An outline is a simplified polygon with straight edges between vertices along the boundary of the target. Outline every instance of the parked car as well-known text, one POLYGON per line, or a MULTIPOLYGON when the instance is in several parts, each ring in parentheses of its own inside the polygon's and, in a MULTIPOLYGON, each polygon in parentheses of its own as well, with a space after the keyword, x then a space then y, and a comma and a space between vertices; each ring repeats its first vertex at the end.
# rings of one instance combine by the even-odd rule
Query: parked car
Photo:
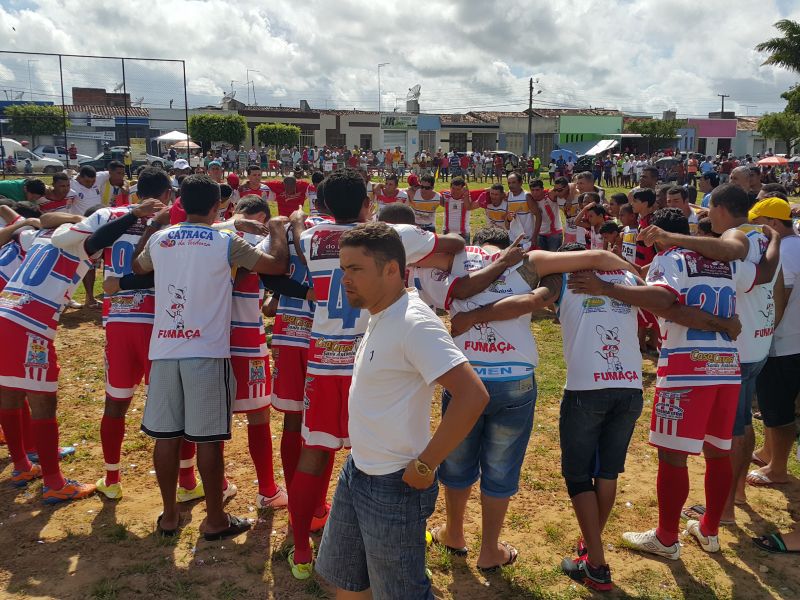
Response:
POLYGON ((26 148, 18 141, 8 138, 4 138, 1 140, 4 155, 13 157, 16 163, 17 172, 22 172, 26 160, 30 160, 33 172, 38 173, 53 174, 63 171, 65 167, 61 161, 51 158, 47 158, 40 156, 26 148))
MULTIPOLYGON (((91 166, 99 171, 106 170, 109 163, 114 160, 122 162, 127 147, 123 146, 114 146, 110 148, 110 156, 102 152, 93 158, 85 160, 79 161, 79 166, 91 166)), ((134 159, 132 165, 134 170, 142 166, 153 166, 165 169, 170 169, 173 164, 171 160, 152 155, 147 154, 144 159, 134 159)))
POLYGON ((499 154, 503 159, 505 165, 510 161, 515 169, 519 166, 520 162, 520 158, 515 154, 511 152, 507 151, 490 151, 489 154, 493 160, 499 154))
MULTIPOLYGON (((56 159, 62 161, 66 161, 68 157, 67 149, 63 146, 45 145, 39 145, 32 151, 36 154, 43 157, 56 159)), ((77 158, 78 162, 92 158, 91 156, 83 154, 77 154, 77 158)))

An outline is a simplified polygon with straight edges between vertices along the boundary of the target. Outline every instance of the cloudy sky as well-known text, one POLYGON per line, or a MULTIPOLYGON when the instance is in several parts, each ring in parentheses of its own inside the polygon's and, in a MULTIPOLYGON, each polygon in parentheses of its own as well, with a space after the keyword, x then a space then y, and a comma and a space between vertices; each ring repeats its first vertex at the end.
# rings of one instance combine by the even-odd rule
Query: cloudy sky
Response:
MULTIPOLYGON (((762 0, 756 4, 739 0, 561 0, 546 2, 494 2, 463 0, 387 2, 371 0, 245 2, 238 0, 110 1, 0 0, 0 39, 5 50, 178 59, 186 60, 189 107, 218 103, 224 93, 234 89, 237 99, 268 105, 297 106, 300 99, 307 99, 312 107, 378 109, 378 63, 390 63, 381 69, 381 109, 403 108, 408 88, 420 83, 422 112, 463 112, 469 110, 520 110, 527 105, 528 77, 538 78, 536 106, 615 107, 635 114, 677 109, 680 115, 704 115, 720 106, 719 93, 729 94, 725 104, 745 116, 783 109, 780 93, 800 80, 800 75, 761 65, 764 57, 753 50, 754 45, 776 34, 772 24, 783 17, 800 21, 800 3, 795 0, 762 0)), ((58 60, 50 57, 0 54, 0 97, 61 101, 58 60)), ((126 61, 127 90, 145 106, 184 107, 181 64, 126 61)), ((64 84, 68 104, 72 85, 113 88, 122 81, 120 61, 63 58, 64 84)))

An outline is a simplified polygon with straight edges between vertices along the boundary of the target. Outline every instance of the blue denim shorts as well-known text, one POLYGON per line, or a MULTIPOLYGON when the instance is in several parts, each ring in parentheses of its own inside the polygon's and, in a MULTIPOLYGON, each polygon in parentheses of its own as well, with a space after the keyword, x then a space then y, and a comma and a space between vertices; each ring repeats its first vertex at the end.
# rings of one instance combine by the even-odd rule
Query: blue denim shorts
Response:
POLYGON ((557 251, 560 246, 562 245, 563 237, 561 233, 547 236, 545 235, 539 235, 538 240, 538 245, 539 249, 551 251, 557 251))
MULTIPOLYGON (((531 376, 524 379, 513 381, 483 381, 490 398, 487 406, 475 425, 467 436, 445 460, 439 467, 439 477, 443 484, 454 489, 462 489, 472 486, 479 478, 481 492, 489 497, 508 498, 517 493, 521 468, 531 433, 537 392, 535 377, 531 376)), ((442 400, 442 413, 446 413, 451 397, 445 390, 442 400)))
POLYGON ((562 455, 561 464, 563 477, 568 481, 583 482, 594 478, 615 479, 623 472, 629 443, 637 420, 643 410, 643 396, 641 390, 624 388, 608 388, 600 390, 574 391, 564 390, 560 411, 559 430, 562 455))
POLYGON ((741 363, 741 384, 737 409, 733 430, 733 436, 742 436, 745 432, 745 428, 752 425, 752 403, 753 397, 756 393, 756 382, 759 374, 766 363, 767 357, 758 362, 748 363, 741 363))
POLYGON ((438 482, 425 490, 415 490, 402 481, 403 470, 383 476, 371 476, 357 470, 351 454, 347 459, 340 473, 329 516, 323 535, 315 568, 318 573, 331 583, 341 589, 356 592, 371 589, 374 600, 388 600, 398 598, 428 600, 433 598, 430 581, 425 573, 426 547, 425 535, 427 520, 434 511, 438 492, 438 482))

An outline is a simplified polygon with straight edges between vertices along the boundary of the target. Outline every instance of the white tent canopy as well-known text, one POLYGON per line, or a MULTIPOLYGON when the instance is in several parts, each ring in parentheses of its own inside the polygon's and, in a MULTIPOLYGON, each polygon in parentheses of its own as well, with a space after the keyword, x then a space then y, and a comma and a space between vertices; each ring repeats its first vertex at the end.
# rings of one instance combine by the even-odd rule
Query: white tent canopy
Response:
POLYGON ((166 143, 182 142, 188 140, 189 136, 185 133, 175 130, 155 138, 159 142, 168 142, 166 143))
POLYGON ((595 156, 612 149, 617 146, 619 142, 616 140, 605 139, 599 141, 592 147, 586 151, 584 155, 595 156))

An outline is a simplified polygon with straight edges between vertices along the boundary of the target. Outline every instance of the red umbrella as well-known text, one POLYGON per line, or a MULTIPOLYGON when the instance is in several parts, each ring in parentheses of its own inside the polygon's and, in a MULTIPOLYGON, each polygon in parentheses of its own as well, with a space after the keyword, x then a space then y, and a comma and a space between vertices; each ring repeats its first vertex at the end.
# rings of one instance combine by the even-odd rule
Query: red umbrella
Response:
POLYGON ((763 166, 768 166, 785 165, 789 162, 786 158, 777 156, 771 156, 766 158, 759 160, 757 164, 763 166))

